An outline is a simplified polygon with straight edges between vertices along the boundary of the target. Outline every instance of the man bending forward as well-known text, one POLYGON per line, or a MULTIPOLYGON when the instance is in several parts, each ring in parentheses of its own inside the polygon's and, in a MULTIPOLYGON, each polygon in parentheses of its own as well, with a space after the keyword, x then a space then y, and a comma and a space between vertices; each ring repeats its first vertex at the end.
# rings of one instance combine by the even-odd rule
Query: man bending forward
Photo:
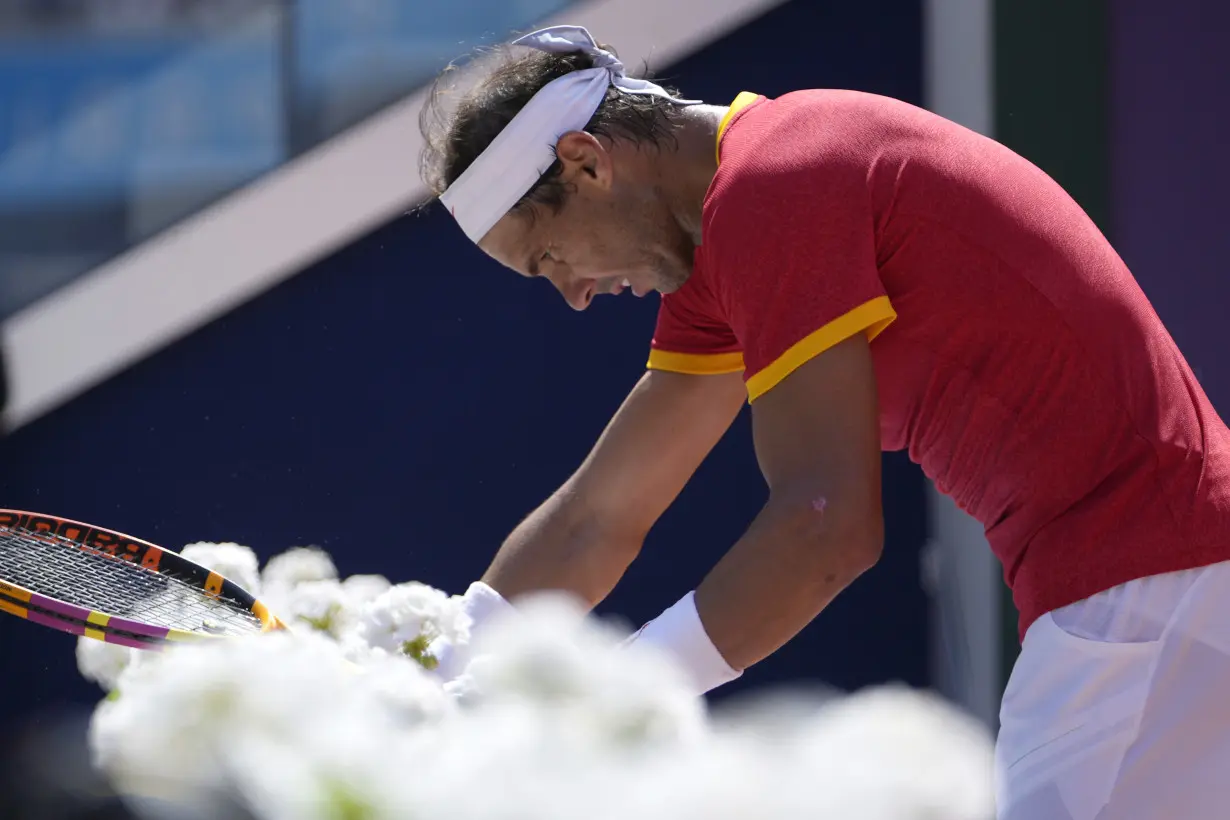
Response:
POLYGON ((905 449, 942 491, 983 524, 1019 608, 1022 650, 1003 701, 998 745, 999 811, 1002 818, 1215 818, 1230 798, 1230 434, 1124 263, 1078 205, 1039 169, 995 142, 906 103, 853 91, 805 90, 774 99, 743 92, 728 107, 700 104, 625 74, 617 59, 574 26, 527 34, 514 54, 426 132, 425 176, 466 234, 493 258, 525 277, 546 277, 578 311, 604 293, 663 294, 647 369, 577 472, 508 537, 481 582, 466 593, 476 613, 535 589, 563 589, 593 605, 607 595, 636 555, 646 534, 747 401, 751 402, 755 448, 771 493, 764 509, 697 588, 636 635, 676 653, 702 693, 728 681, 787 642, 878 558, 882 543, 880 451, 905 449))

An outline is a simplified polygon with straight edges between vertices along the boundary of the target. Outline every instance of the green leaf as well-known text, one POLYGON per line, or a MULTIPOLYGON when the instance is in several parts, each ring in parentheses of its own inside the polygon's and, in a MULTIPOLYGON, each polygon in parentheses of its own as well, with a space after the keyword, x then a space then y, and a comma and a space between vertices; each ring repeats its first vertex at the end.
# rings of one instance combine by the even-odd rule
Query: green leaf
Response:
POLYGON ((412 658, 429 671, 435 669, 438 665, 438 660, 427 651, 430 641, 429 637, 425 634, 421 634, 411 641, 404 642, 401 648, 402 653, 412 658))
POLYGON ((323 785, 323 789, 328 810, 328 816, 337 820, 367 820, 376 816, 375 808, 349 785, 341 781, 327 779, 323 785))
POLYGON ((317 631, 332 635, 336 625, 335 621, 340 610, 340 605, 332 603, 322 617, 315 618, 304 615, 297 615, 296 619, 307 624, 313 629, 317 631))

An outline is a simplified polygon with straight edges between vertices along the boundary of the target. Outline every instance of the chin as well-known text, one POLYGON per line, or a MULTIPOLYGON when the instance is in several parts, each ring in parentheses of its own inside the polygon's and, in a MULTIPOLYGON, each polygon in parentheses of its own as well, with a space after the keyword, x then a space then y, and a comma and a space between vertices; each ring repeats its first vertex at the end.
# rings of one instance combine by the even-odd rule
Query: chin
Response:
POLYGON ((661 272, 655 277, 656 281, 655 290, 662 294, 668 294, 676 292, 684 285, 691 274, 691 269, 677 269, 669 272, 661 272))

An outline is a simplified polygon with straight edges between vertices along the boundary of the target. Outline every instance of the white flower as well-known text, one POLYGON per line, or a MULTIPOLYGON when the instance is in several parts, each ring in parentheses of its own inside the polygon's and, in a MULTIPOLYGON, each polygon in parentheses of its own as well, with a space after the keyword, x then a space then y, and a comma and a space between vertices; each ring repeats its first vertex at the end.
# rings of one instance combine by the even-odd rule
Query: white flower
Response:
POLYGON ((315 786, 308 792, 364 793, 368 786, 349 787, 347 778, 384 767, 381 759, 396 743, 391 731, 405 728, 436 713, 427 710, 415 714, 377 685, 377 675, 368 675, 345 663, 335 643, 309 633, 280 633, 173 647, 156 663, 134 668, 123 678, 121 698, 100 704, 90 725, 93 760, 125 790, 143 794, 162 794, 194 805, 210 799, 211 790, 240 794, 246 802, 263 804, 263 817, 326 816, 294 813, 302 797, 297 789, 286 790, 279 781, 315 786), (338 745, 346 739, 347 768, 339 768, 338 745))
POLYGON ((307 581, 336 580, 338 576, 337 569, 328 553, 316 547, 294 547, 268 559, 261 575, 262 586, 267 590, 282 591, 292 589, 299 584, 307 581))
POLYGON ((142 654, 143 651, 82 636, 78 638, 75 652, 79 671, 86 678, 96 683, 108 693, 114 690, 123 671, 142 654))
POLYGON ((356 574, 348 577, 341 582, 342 589, 354 604, 362 604, 375 599, 388 590, 392 585, 390 581, 382 575, 370 574, 356 574))
POLYGON ((466 613, 464 595, 453 595, 447 597, 441 604, 434 623, 435 634, 450 642, 461 645, 468 644, 471 638, 470 632, 472 624, 471 619, 466 613))
MULTIPOLYGON (((295 746, 271 742, 262 734, 246 738, 233 753, 233 789, 242 795, 245 807, 259 820, 337 820, 341 818, 362 818, 366 820, 396 820, 414 816, 405 806, 417 773, 396 770, 390 762, 401 757, 395 750, 399 740, 390 733, 374 733, 370 722, 332 720, 323 725, 308 726, 295 746)), ((201 817, 213 816, 206 810, 201 817)))
POLYGON ((520 599, 516 617, 494 618, 473 647, 474 658, 467 671, 466 682, 458 687, 466 702, 480 701, 493 704, 510 701, 542 711, 544 720, 557 721, 573 732, 586 734, 592 742, 617 746, 693 743, 704 733, 704 701, 689 695, 682 672, 657 653, 629 651, 622 645, 627 633, 586 615, 574 599, 556 594, 541 594, 520 599))
POLYGON ((291 613, 296 604, 294 597, 295 591, 301 584, 323 581, 337 581, 338 576, 336 568, 329 554, 316 547, 293 547, 269 559, 261 573, 262 599, 274 615, 286 623, 293 617, 291 613))
POLYGON ((400 653, 417 658, 423 658, 430 640, 436 636, 441 617, 449 612, 449 596, 439 590, 417 582, 410 582, 394 586, 362 607, 360 618, 359 635, 368 645, 390 652, 400 653))
POLYGON ((242 588, 253 596, 259 596, 261 587, 257 556, 250 548, 231 542, 216 543, 208 542, 197 542, 184 546, 179 553, 185 558, 218 573, 242 588))
POLYGON ((417 662, 400 654, 390 653, 380 649, 369 648, 366 652, 346 656, 365 676, 373 694, 389 709, 390 714, 399 715, 406 726, 433 722, 451 714, 456 702, 449 696, 439 682, 417 662))
POLYGON ((279 598, 278 616, 291 628, 310 629, 323 633, 334 639, 339 639, 354 628, 357 621, 357 610, 341 584, 335 580, 303 581, 279 598))
POLYGON ((664 655, 624 646, 625 631, 585 614, 575 601, 555 594, 520 600, 515 613, 496 618, 475 642, 468 673, 446 686, 411 658, 434 636, 469 642, 468 627, 457 598, 415 582, 381 589, 380 581, 318 577, 324 565, 316 555, 313 571, 283 573, 278 580, 297 619, 289 632, 176 646, 163 653, 144 653, 117 673, 104 653, 81 665, 98 679, 117 674, 120 698, 99 704, 89 730, 93 759, 125 793, 173 801, 209 817, 230 799, 261 820, 311 820, 350 816, 376 820, 412 817, 427 820, 747 820, 771 817, 777 820, 989 820, 993 815, 990 736, 984 728, 933 696, 901 688, 872 689, 852 695, 786 696, 748 708, 705 711, 703 701, 689 695, 682 673, 664 655), (306 620, 332 621, 319 633, 306 620))
MULTIPOLYGON (((860 811, 871 817, 925 818, 942 816, 947 820, 982 820, 993 815, 992 744, 983 727, 936 696, 895 686, 877 688, 834 701, 801 726, 796 747, 801 759, 808 761, 808 768, 826 770, 844 786, 829 810, 837 815, 860 811)), ((806 788, 801 771, 794 785, 799 790, 806 788)))

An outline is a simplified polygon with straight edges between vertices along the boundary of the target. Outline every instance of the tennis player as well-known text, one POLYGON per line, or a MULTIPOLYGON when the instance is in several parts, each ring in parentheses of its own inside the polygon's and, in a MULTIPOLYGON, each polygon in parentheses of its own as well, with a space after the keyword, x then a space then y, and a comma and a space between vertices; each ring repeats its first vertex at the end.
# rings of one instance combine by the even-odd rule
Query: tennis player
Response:
POLYGON ((534 589, 561 589, 595 605, 609 593, 639 551, 645 535, 749 400, 755 448, 771 493, 758 516, 699 585, 633 637, 674 651, 702 693, 728 682, 790 640, 879 557, 882 545, 880 450, 906 450, 941 490, 982 523, 1019 608, 1022 650, 1003 699, 997 757, 999 816, 1015 819, 1225 818, 1230 807, 1230 434, 1125 264, 1080 207, 1040 169, 991 140, 904 102, 852 91, 807 90, 774 98, 743 92, 728 106, 706 105, 626 74, 616 57, 576 26, 531 33, 449 112, 440 93, 425 114, 424 176, 468 237, 490 256, 524 277, 548 279, 577 311, 605 293, 662 294, 646 371, 573 476, 509 535, 484 577, 466 593, 477 622, 534 589))

